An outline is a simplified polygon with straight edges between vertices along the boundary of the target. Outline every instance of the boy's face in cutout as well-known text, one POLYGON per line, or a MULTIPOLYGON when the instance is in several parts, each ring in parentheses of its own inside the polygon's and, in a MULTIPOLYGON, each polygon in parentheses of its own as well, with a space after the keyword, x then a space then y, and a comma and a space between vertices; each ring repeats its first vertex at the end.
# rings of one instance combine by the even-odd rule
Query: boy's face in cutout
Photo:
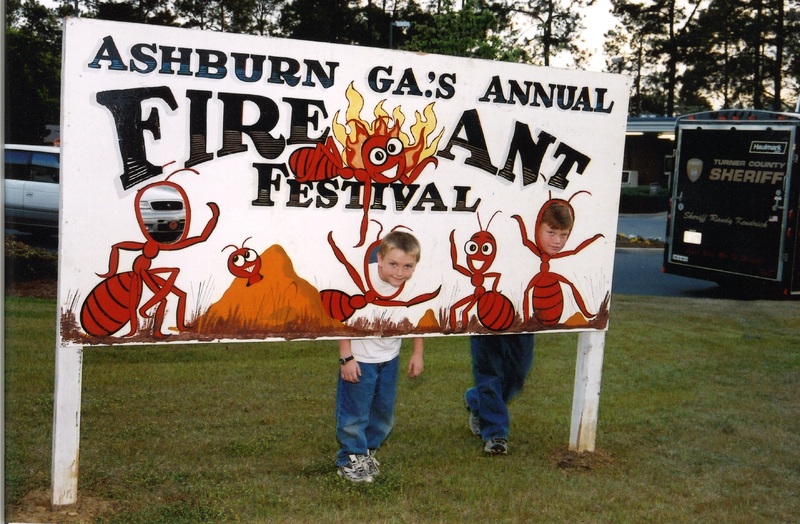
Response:
POLYGON ((378 255, 378 274, 381 279, 394 287, 398 287, 411 278, 414 272, 417 263, 414 257, 399 249, 394 248, 388 251, 384 256, 378 255))
POLYGON ((548 255, 553 256, 562 250, 570 234, 570 230, 556 228, 543 222, 538 226, 537 238, 539 242, 539 246, 542 251, 548 255))

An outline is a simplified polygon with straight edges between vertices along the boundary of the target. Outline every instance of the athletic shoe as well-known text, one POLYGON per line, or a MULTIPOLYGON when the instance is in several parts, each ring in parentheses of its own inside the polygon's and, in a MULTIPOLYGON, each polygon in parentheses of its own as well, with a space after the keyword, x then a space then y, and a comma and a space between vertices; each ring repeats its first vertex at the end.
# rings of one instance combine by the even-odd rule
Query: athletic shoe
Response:
POLYGON ((368 455, 364 457, 364 467, 368 475, 372 477, 378 476, 381 473, 378 467, 380 464, 375 457, 376 449, 371 449, 373 450, 368 450, 368 455))
POLYGON ((365 462, 366 456, 362 455, 349 455, 350 463, 342 466, 339 466, 337 471, 338 475, 353 482, 373 482, 373 478, 368 474, 365 462))
POLYGON ((508 446, 506 438, 494 437, 485 442, 484 451, 490 455, 505 455, 508 451, 508 446))
POLYGON ((480 423, 479 416, 475 413, 470 410, 469 415, 469 427, 471 431, 475 436, 481 436, 480 423))
POLYGON ((470 407, 466 397, 466 391, 464 397, 464 404, 466 408, 469 412, 469 417, 468 424, 471 431, 475 436, 480 436, 480 422, 479 418, 478 413, 473 411, 470 407))

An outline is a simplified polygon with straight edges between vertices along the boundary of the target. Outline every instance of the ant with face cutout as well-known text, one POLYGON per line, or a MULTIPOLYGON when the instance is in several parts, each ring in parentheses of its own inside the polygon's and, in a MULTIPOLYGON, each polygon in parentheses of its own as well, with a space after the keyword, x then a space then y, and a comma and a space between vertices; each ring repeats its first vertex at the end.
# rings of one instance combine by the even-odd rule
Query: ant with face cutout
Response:
POLYGON ((175 251, 184 249, 207 240, 216 226, 219 218, 219 206, 213 202, 207 203, 212 215, 200 235, 188 238, 191 214, 188 197, 181 186, 169 180, 173 175, 185 171, 200 174, 195 170, 186 168, 174 171, 163 181, 150 184, 138 191, 134 203, 137 220, 146 241, 125 241, 113 244, 109 258, 109 272, 97 275, 104 280, 90 292, 82 306, 80 320, 85 332, 93 336, 111 336, 126 324, 130 324, 130 330, 124 337, 131 337, 137 333, 139 326, 139 317, 147 319, 151 318, 150 308, 156 307, 153 318, 152 335, 159 339, 169 336, 161 332, 168 296, 172 293, 177 299, 176 323, 179 331, 187 329, 184 321, 186 294, 175 283, 181 268, 173 267, 152 268, 153 260, 163 251, 175 251), (140 204, 142 198, 150 188, 169 188, 180 194, 185 212, 185 225, 178 239, 172 242, 163 242, 155 239, 148 229, 143 219, 140 204), (131 271, 117 272, 121 251, 142 252, 134 260, 131 271), (145 288, 152 293, 152 297, 140 306, 145 288))
POLYGON ((540 209, 536 222, 535 240, 529 239, 523 219, 518 215, 512 216, 519 224, 523 244, 531 250, 541 261, 539 272, 531 279, 524 292, 523 321, 531 318, 530 308, 532 301, 533 315, 542 326, 552 326, 558 323, 563 312, 564 298, 561 283, 569 287, 582 314, 588 319, 597 316, 589 312, 581 295, 574 284, 562 275, 550 271, 551 260, 574 255, 605 235, 598 234, 580 243, 574 250, 562 251, 571 233, 575 218, 575 212, 570 202, 577 194, 589 192, 580 191, 567 200, 550 198, 540 209))
MULTIPOLYGON (((328 241, 337 259, 346 269, 353 282, 358 288, 361 293, 350 295, 338 289, 325 289, 320 292, 320 296, 323 306, 330 317, 343 322, 347 321, 354 313, 370 304, 381 306, 400 306, 409 307, 435 298, 439 293, 441 286, 431 293, 425 293, 406 301, 396 299, 404 289, 406 281, 411 278, 414 268, 404 269, 402 265, 393 260, 383 265, 385 254, 378 250, 378 278, 389 285, 391 290, 380 291, 369 269, 372 256, 383 244, 383 240, 380 236, 383 229, 382 225, 376 240, 369 245, 365 252, 363 260, 363 279, 356 268, 347 259, 344 254, 334 241, 332 231, 328 235, 328 241)), ((404 226, 397 226, 390 231, 394 232, 400 228, 409 229, 404 226)))

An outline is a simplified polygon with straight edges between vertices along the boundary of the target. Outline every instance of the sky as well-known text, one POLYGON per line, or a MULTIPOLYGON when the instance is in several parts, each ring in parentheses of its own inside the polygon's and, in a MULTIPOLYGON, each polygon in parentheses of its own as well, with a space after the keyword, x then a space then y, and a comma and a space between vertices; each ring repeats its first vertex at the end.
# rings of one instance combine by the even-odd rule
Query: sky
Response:
MULTIPOLYGON (((605 71, 605 58, 603 54, 603 35, 614 26, 614 17, 610 14, 611 6, 610 0, 596 0, 593 6, 585 8, 584 24, 586 28, 583 34, 584 43, 582 47, 591 53, 592 57, 585 69, 592 71, 605 71)), ((573 66, 571 60, 557 57, 550 62, 554 67, 565 67, 569 68, 573 66)), ((48 7, 55 7, 60 3, 56 0, 39 0, 42 4, 48 7)))
POLYGON ((595 5, 586 9, 584 24, 587 27, 585 37, 588 49, 593 52, 593 58, 588 69, 595 71, 602 71, 605 67, 605 58, 603 54, 603 48, 604 34, 614 27, 615 19, 611 13, 611 4, 610 0, 597 0, 595 5))
MULTIPOLYGON (((582 37, 585 42, 581 47, 589 51, 592 55, 590 60, 585 69, 592 71, 604 71, 606 66, 606 59, 603 53, 603 48, 604 34, 614 26, 615 20, 611 13, 611 4, 610 0, 597 0, 593 6, 585 8, 584 18, 583 23, 586 28, 583 33, 582 37)), ((558 58, 551 61, 551 65, 558 67, 572 67, 571 60, 565 60, 558 58)))

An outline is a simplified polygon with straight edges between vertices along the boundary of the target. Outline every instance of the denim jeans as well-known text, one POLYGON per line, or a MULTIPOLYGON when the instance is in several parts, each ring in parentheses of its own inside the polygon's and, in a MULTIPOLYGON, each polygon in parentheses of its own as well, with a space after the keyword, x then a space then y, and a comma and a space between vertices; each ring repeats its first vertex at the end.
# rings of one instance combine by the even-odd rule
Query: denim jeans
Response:
POLYGON ((480 419, 481 437, 485 441, 495 437, 508 438, 510 420, 507 406, 508 402, 522 390, 528 373, 532 365, 534 356, 534 336, 530 334, 514 334, 512 335, 487 335, 470 337, 474 386, 466 391, 465 398, 468 408, 480 419))
POLYGON ((341 446, 336 458, 337 466, 349 464, 349 454, 366 455, 369 449, 378 449, 393 429, 399 367, 399 356, 389 361, 377 364, 359 363, 361 373, 358 384, 344 381, 339 376, 336 401, 337 438, 341 446))

